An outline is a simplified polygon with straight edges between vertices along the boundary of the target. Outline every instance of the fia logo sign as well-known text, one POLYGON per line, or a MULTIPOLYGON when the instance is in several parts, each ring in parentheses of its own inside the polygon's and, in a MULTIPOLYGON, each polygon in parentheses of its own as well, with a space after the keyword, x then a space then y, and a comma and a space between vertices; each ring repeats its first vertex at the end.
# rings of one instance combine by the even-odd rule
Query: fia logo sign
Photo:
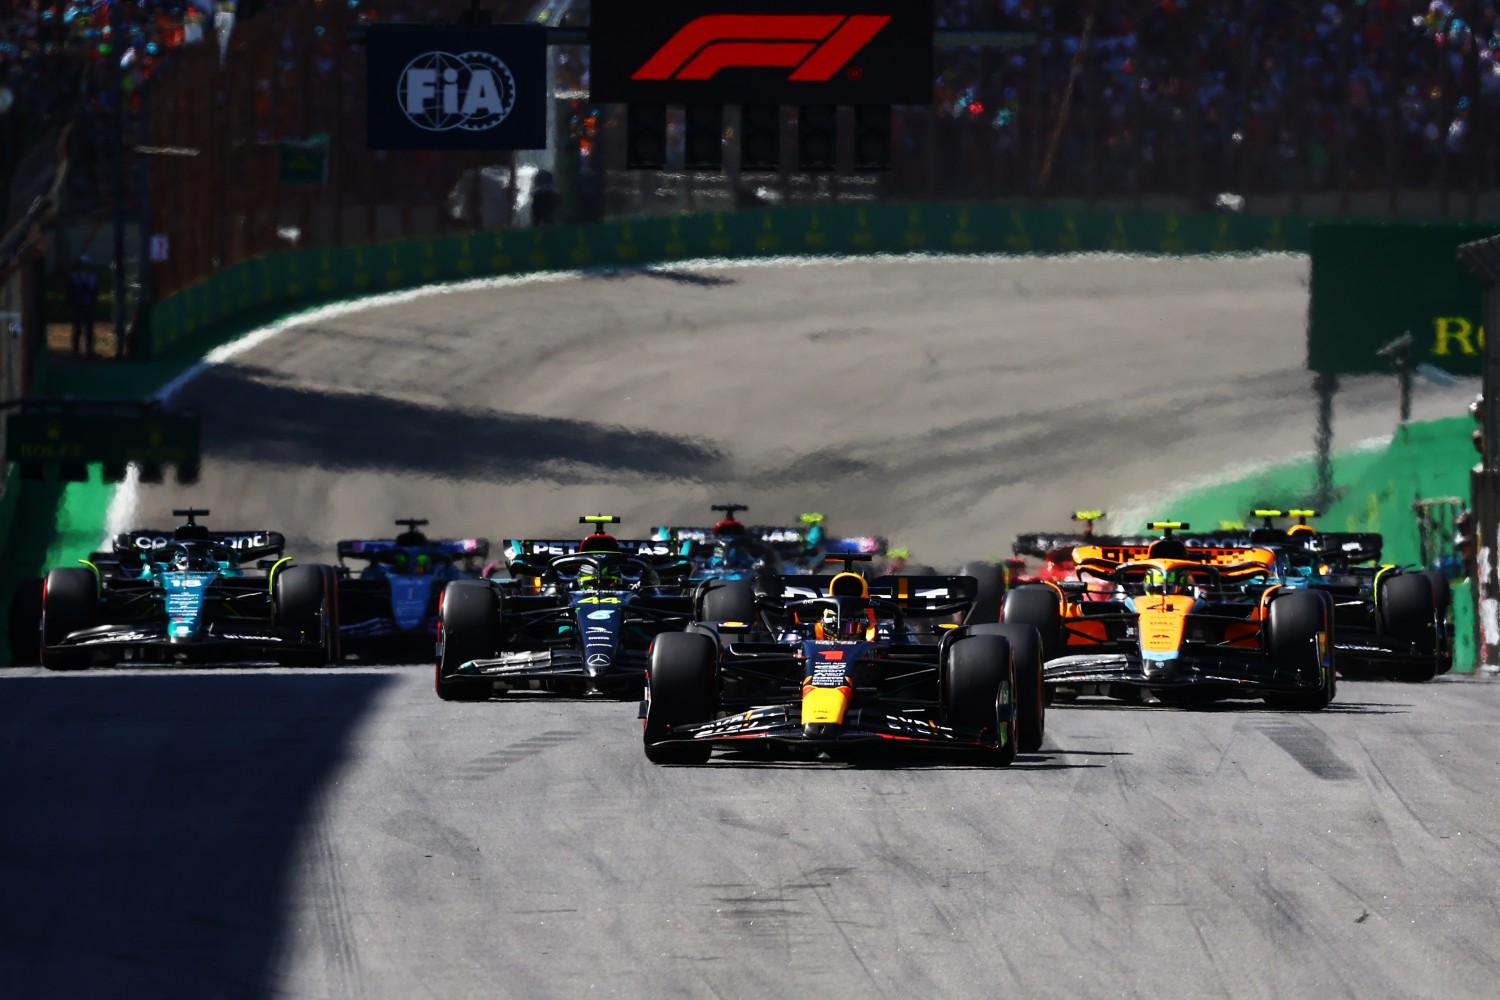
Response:
POLYGON ((496 127, 512 112, 516 98, 515 79, 504 62, 492 54, 475 51, 458 53, 431 51, 417 56, 406 65, 398 80, 398 101, 408 121, 427 132, 448 132, 456 129, 479 132, 496 127))

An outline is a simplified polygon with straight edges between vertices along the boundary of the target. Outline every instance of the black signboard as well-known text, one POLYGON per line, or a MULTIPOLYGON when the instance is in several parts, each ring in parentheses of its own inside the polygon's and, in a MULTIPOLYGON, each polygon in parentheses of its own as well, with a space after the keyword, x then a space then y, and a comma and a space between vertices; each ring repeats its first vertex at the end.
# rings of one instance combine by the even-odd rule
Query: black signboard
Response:
POLYGON ((391 150, 496 150, 546 148, 546 30, 538 25, 505 25, 484 28, 391 24, 370 26, 367 36, 367 126, 368 148, 391 150))
POLYGON ((686 104, 931 104, 934 85, 933 0, 656 0, 646 5, 634 0, 592 0, 590 33, 591 97, 602 102, 686 104))

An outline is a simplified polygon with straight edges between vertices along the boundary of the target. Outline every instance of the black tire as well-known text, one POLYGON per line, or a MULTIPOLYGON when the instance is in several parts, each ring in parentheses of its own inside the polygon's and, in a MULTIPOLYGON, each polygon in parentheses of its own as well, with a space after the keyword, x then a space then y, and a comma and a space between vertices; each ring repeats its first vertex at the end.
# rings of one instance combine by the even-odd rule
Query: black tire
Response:
POLYGON ((1431 577, 1426 573, 1402 573, 1382 580, 1378 597, 1379 621, 1385 635, 1415 643, 1424 660, 1404 666, 1394 674, 1398 679, 1409 682, 1427 682, 1439 672, 1441 644, 1438 639, 1438 630, 1441 613, 1431 577))
POLYGON ((1007 767, 1012 764, 1017 750, 1016 701, 1012 652, 1008 641, 1001 636, 980 634, 959 639, 949 647, 944 667, 943 704, 947 723, 955 727, 997 734, 1003 729, 1006 735, 999 747, 984 754, 984 762, 992 766, 1007 767))
POLYGON ((499 650, 501 604, 499 592, 487 581, 462 580, 448 583, 443 593, 440 620, 440 651, 435 668, 434 689, 439 698, 446 701, 485 701, 493 691, 493 682, 453 677, 458 668, 467 662, 492 656, 499 650))
POLYGON ((750 624, 756 621, 755 592, 751 581, 738 580, 709 583, 699 604, 697 617, 699 621, 716 623, 725 622, 739 622, 750 624))
POLYGON ((1428 578, 1432 586, 1438 621, 1442 631, 1439 641, 1436 669, 1436 674, 1445 674, 1451 671, 1453 663, 1451 610, 1452 602, 1452 593, 1451 582, 1446 574, 1436 571, 1427 571, 1422 574, 1428 578))
POLYGON ((1447 575, 1441 572, 1428 570, 1420 574, 1428 579, 1430 583, 1437 612, 1440 619, 1446 619, 1452 603, 1452 594, 1451 583, 1447 575))
POLYGON ((1022 753, 1035 753, 1041 748, 1045 734, 1045 712, 1040 635, 1034 627, 1014 622, 990 625, 977 625, 970 628, 971 635, 998 635, 1006 638, 1011 647, 1012 661, 1014 666, 1017 712, 1017 750, 1022 753))
POLYGON ((708 635, 685 633, 663 633, 654 639, 647 688, 647 714, 643 730, 643 743, 646 758, 654 764, 705 764, 711 756, 712 746, 708 743, 656 743, 674 726, 711 721, 717 710, 716 671, 717 645, 708 635))
POLYGON ((34 666, 40 664, 42 603, 44 580, 40 577, 30 577, 19 582, 12 594, 9 606, 8 620, 10 663, 14 666, 34 666))
POLYGON ((964 619, 964 624, 974 625, 1000 622, 1000 613, 1006 589, 1006 574, 1003 567, 987 562, 969 562, 960 567, 958 575, 974 577, 978 584, 976 599, 964 619))
POLYGON ((1037 629, 1041 642, 1041 653, 1044 664, 1057 656, 1061 641, 1062 614, 1057 592, 1050 587, 1040 584, 1029 584, 1016 587, 1007 592, 1002 603, 1002 622, 1009 624, 1025 624, 1037 629))
POLYGON ((275 623, 297 630, 305 640, 317 641, 319 648, 312 651, 301 651, 284 654, 280 659, 283 664, 297 666, 316 666, 329 662, 337 644, 337 625, 332 619, 336 590, 330 594, 330 579, 320 565, 294 565, 278 572, 273 583, 273 613, 275 623))
POLYGON ((341 603, 339 599, 338 574, 336 569, 330 566, 324 565, 318 567, 324 577, 324 591, 327 596, 327 612, 328 618, 326 640, 326 649, 327 662, 338 663, 343 657, 341 626, 341 603))
POLYGON ((1336 697, 1336 672, 1330 663, 1325 668, 1320 659, 1317 637, 1320 632, 1326 632, 1328 649, 1333 646, 1332 623, 1324 596, 1314 592, 1303 590, 1282 595, 1271 602, 1267 625, 1267 645, 1272 664, 1278 668, 1291 667, 1302 681, 1317 685, 1306 691, 1269 695, 1264 700, 1274 708, 1298 711, 1321 711, 1336 697))
POLYGON ((75 632, 98 625, 100 615, 100 596, 97 576, 92 570, 78 567, 52 569, 48 574, 44 586, 41 620, 42 666, 54 670, 84 669, 88 664, 88 653, 78 650, 48 650, 75 632))

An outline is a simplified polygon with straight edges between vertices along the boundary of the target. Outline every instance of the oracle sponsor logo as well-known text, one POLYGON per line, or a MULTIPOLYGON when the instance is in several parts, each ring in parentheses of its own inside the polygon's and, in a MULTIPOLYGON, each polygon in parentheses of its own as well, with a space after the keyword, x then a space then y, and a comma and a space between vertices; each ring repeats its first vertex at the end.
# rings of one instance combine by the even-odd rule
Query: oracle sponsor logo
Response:
POLYGON ((798 14, 714 14, 698 17, 684 25, 631 75, 631 80, 707 80, 726 67, 789 68, 788 80, 798 82, 826 81, 847 64, 854 55, 892 20, 883 15, 798 14))

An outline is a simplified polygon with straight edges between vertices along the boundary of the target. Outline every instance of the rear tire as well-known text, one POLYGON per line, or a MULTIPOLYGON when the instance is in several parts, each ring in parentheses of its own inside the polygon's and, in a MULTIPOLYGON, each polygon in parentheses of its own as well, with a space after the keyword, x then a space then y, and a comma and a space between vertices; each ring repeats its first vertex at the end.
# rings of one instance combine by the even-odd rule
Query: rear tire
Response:
POLYGON ((643 730, 644 751, 648 760, 656 764, 702 765, 708 762, 712 752, 711 744, 703 742, 658 743, 676 726, 711 721, 717 711, 716 670, 717 647, 713 639, 700 633, 663 633, 654 640, 647 686, 647 714, 643 730))
POLYGON ((318 666, 329 662, 337 648, 337 622, 333 619, 336 588, 326 567, 311 565, 294 565, 277 573, 273 585, 273 613, 275 623, 297 630, 306 641, 317 641, 320 648, 310 651, 288 652, 279 658, 283 664, 291 666, 318 666))
MULTIPOLYGON (((1057 592, 1050 587, 1038 583, 1011 588, 1003 597, 1001 619, 1003 623, 1029 625, 1036 629, 1040 638, 1040 653, 1043 664, 1062 654, 1062 612, 1057 592)), ((1053 686, 1043 683, 1042 698, 1044 706, 1051 706, 1055 696, 1053 686)))
POLYGON ((31 577, 19 581, 10 599, 8 618, 10 663, 14 666, 33 666, 40 663, 41 643, 42 598, 45 581, 39 577, 31 577))
POLYGON ((1289 593, 1270 602, 1267 643, 1272 664, 1277 668, 1292 667, 1300 679, 1317 685, 1306 691, 1267 695, 1264 700, 1273 708, 1297 711, 1322 711, 1336 697, 1336 675, 1331 659, 1333 644, 1332 624, 1323 595, 1304 590, 1289 593), (1319 632, 1325 632, 1329 662, 1325 665, 1320 657, 1317 639, 1319 632))
POLYGON ((1012 654, 1008 641, 1001 636, 980 634, 959 639, 949 648, 944 669, 943 698, 946 720, 953 727, 980 731, 998 737, 1003 732, 1004 738, 998 747, 984 752, 984 763, 1005 768, 1012 764, 1017 750, 1016 700, 1012 654))
POLYGON ((1035 753, 1041 748, 1045 733, 1045 717, 1040 636, 1035 627, 1014 623, 975 625, 970 630, 971 635, 996 635, 1006 638, 1010 645, 1015 677, 1015 698, 1017 706, 1017 750, 1022 753, 1035 753))
POLYGON ((1006 588, 1006 574, 1003 567, 987 562, 969 562, 960 567, 958 575, 972 577, 979 583, 975 600, 964 619, 964 624, 974 625, 998 623, 1006 588))
POLYGON ((1380 622, 1385 635, 1414 643, 1426 659, 1405 666, 1396 673, 1398 679, 1409 682, 1431 681, 1440 669, 1439 654, 1441 650, 1437 629, 1443 614, 1431 577, 1426 573, 1403 573, 1381 581, 1378 606, 1380 622))
POLYGON ((486 679, 472 679, 453 676, 464 663, 492 656, 498 650, 501 608, 498 591, 487 581, 462 580, 448 583, 443 593, 440 620, 440 653, 435 667, 434 688, 439 698, 446 701, 472 702, 488 700, 494 683, 486 679))
POLYGON ((56 646, 73 633, 93 627, 99 623, 100 603, 98 580, 93 570, 75 567, 52 569, 48 574, 44 586, 40 629, 42 666, 54 670, 70 670, 87 668, 90 654, 82 650, 47 649, 56 646))
POLYGON ((715 623, 732 622, 753 623, 756 619, 755 594, 752 582, 736 580, 709 584, 701 598, 697 617, 699 621, 715 623))

